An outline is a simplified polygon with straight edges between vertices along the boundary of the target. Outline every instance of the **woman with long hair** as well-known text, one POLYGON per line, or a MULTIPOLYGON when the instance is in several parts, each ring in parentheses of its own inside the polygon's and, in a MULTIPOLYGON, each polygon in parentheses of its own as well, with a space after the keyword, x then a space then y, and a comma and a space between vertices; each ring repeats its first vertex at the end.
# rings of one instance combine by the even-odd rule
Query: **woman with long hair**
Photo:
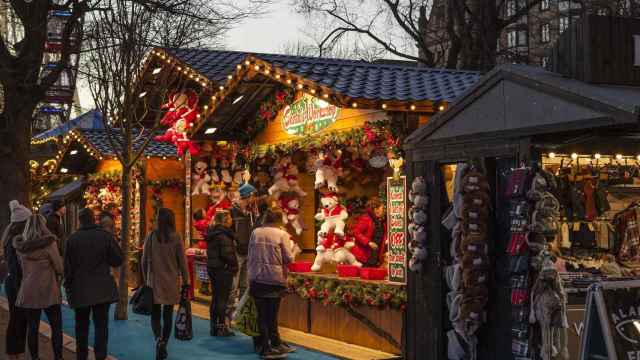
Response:
POLYGON ((39 327, 41 314, 44 309, 51 327, 51 336, 55 360, 61 360, 63 346, 60 280, 63 274, 63 261, 58 249, 57 239, 47 227, 46 219, 41 215, 30 215, 22 234, 14 238, 13 243, 22 267, 23 276, 16 302, 16 306, 26 309, 28 329, 28 345, 32 359, 39 359, 39 327))
POLYGON ((5 281, 5 291, 9 306, 9 319, 6 332, 6 351, 8 360, 17 360, 25 351, 27 327, 26 313, 23 308, 16 307, 16 300, 18 291, 22 278, 22 269, 19 262, 16 251, 13 245, 13 239, 21 234, 24 230, 28 218, 32 215, 31 211, 22 205, 17 200, 13 200, 9 203, 10 211, 10 223, 5 229, 2 235, 2 245, 4 253, 4 259, 7 265, 8 271, 5 281))
POLYGON ((250 239, 248 258, 248 274, 250 282, 250 295, 254 298, 258 312, 258 319, 260 334, 256 346, 261 357, 266 359, 283 358, 295 350, 281 341, 278 331, 278 315, 281 298, 286 291, 287 281, 287 265, 293 261, 290 243, 290 235, 285 231, 280 229, 277 224, 282 220, 282 212, 268 210, 264 213, 262 226, 254 230, 250 239))
POLYGON ((152 287, 153 291, 154 302, 151 319, 152 328, 156 341, 156 359, 160 360, 168 358, 167 343, 170 337, 173 320, 173 307, 180 302, 181 290, 178 284, 181 277, 183 289, 188 287, 189 278, 185 260, 184 247, 180 235, 176 232, 175 215, 170 209, 162 208, 157 212, 156 227, 147 237, 144 244, 142 263, 143 272, 147 284, 152 287))

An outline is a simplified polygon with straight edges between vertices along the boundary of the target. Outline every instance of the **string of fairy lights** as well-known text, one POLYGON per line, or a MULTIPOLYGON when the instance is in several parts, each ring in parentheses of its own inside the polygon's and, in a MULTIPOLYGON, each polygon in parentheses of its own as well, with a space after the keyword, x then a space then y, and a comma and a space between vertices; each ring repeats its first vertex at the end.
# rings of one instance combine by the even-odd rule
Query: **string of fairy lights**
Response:
MULTIPOLYGON (((235 71, 227 76, 226 81, 217 86, 203 74, 180 61, 163 50, 157 49, 151 51, 151 56, 180 72, 185 76, 202 86, 204 92, 211 92, 209 103, 202 107, 205 118, 213 112, 235 88, 235 84, 251 73, 262 74, 280 83, 322 99, 335 105, 355 108, 377 108, 385 110, 433 112, 433 107, 430 102, 421 102, 409 103, 402 101, 392 101, 353 99, 333 91, 329 88, 316 83, 250 55, 241 63, 236 65, 235 71)), ((437 111, 445 111, 447 106, 445 101, 435 103, 437 111)), ((201 123, 196 125, 194 131, 199 129, 201 123)), ((152 70, 156 73, 160 72, 161 68, 152 70)))

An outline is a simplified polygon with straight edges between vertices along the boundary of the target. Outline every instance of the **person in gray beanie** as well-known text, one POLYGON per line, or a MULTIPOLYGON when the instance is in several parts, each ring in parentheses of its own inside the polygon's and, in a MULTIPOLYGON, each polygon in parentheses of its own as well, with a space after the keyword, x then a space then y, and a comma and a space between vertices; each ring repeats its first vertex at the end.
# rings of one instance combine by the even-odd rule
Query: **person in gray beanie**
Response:
POLYGON ((9 319, 6 332, 6 353, 9 360, 19 359, 25 351, 27 331, 27 319, 25 310, 15 305, 22 278, 22 269, 19 262, 16 250, 13 245, 13 239, 23 233, 27 219, 32 215, 31 211, 16 200, 12 200, 9 204, 10 212, 10 224, 5 228, 1 239, 4 252, 4 257, 8 268, 8 272, 5 282, 5 291, 9 305, 9 319))

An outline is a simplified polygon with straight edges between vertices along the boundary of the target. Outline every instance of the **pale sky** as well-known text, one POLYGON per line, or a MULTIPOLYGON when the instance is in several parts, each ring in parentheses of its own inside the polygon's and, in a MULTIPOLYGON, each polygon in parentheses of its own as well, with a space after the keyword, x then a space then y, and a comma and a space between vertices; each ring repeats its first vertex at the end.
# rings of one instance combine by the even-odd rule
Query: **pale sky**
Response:
POLYGON ((281 52, 284 45, 288 43, 294 43, 305 38, 301 31, 305 25, 304 17, 294 12, 289 0, 274 0, 272 5, 268 7, 269 12, 257 19, 249 19, 230 31, 225 42, 229 50, 258 52, 277 53, 281 52))
MULTIPOLYGON (((284 46, 288 43, 295 43, 299 40, 304 41, 305 37, 301 31, 305 25, 304 17, 294 12, 289 0, 273 0, 273 2, 267 9, 266 13, 259 18, 251 18, 239 24, 227 34, 225 41, 225 46, 228 50, 273 53, 281 53, 284 46)), ((81 107, 84 112, 94 107, 91 95, 86 86, 79 81, 78 86, 81 107)))

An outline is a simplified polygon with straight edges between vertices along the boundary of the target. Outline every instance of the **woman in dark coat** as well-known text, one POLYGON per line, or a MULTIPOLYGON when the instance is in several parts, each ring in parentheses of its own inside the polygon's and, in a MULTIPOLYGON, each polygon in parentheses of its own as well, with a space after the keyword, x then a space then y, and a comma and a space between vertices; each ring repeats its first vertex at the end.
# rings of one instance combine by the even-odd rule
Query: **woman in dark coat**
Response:
POLYGON ((167 343, 170 338, 173 320, 173 307, 180 302, 181 289, 178 284, 181 278, 182 289, 188 288, 189 275, 186 266, 184 245, 180 236, 176 231, 174 214, 170 209, 162 208, 158 212, 156 222, 156 229, 146 238, 143 251, 142 262, 143 273, 146 281, 153 289, 154 302, 151 319, 153 332, 156 339, 156 359, 166 359, 168 355, 167 350, 167 343))
POLYGON ((96 360, 104 360, 107 355, 108 333, 108 317, 110 305, 118 301, 118 290, 114 279, 111 274, 111 267, 121 266, 124 259, 123 253, 112 234, 96 225, 92 210, 84 208, 79 211, 80 229, 71 235, 66 245, 65 256, 65 276, 64 285, 68 298, 69 306, 75 310, 77 349, 78 360, 86 360, 88 355, 89 318, 91 314, 94 322, 95 334, 94 348, 96 360))
POLYGON ((16 251, 13 245, 14 238, 22 234, 27 220, 31 215, 31 211, 17 202, 19 201, 14 200, 9 203, 11 214, 10 223, 2 234, 2 244, 4 253, 4 257, 8 268, 8 272, 5 282, 5 291, 9 305, 9 319, 6 334, 6 352, 9 360, 19 359, 25 351, 27 331, 27 320, 25 310, 15 306, 16 300, 22 277, 22 271, 16 251))
POLYGON ((207 237, 207 263, 208 273, 213 285, 213 300, 210 306, 210 332, 211 336, 231 336, 235 335, 229 329, 225 321, 225 314, 233 284, 233 279, 238 270, 238 262, 236 257, 235 248, 234 234, 231 229, 233 224, 232 217, 228 211, 222 211, 216 213, 213 220, 213 225, 209 230, 207 237))

